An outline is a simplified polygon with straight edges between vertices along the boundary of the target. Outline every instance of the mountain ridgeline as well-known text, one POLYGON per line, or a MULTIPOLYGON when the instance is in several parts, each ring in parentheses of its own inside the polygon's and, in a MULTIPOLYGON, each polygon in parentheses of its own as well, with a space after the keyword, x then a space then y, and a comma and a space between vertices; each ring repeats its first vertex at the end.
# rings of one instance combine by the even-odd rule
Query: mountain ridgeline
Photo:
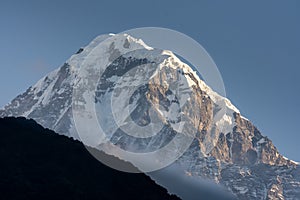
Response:
MULTIPOLYGON (((59 135, 49 129, 45 129, 33 120, 28 120, 24 118, 2 118, 0 121, 0 156, 1 160, 0 171, 0 189, 1 199, 96 199, 103 199, 107 200, 124 199, 146 199, 150 200, 157 199, 179 199, 178 197, 168 194, 167 190, 157 185, 148 177, 142 173, 136 174, 125 173, 113 169, 102 164, 89 154, 82 143, 67 137, 59 135)), ((131 165, 120 160, 115 157, 99 152, 102 156, 121 165, 131 165)))

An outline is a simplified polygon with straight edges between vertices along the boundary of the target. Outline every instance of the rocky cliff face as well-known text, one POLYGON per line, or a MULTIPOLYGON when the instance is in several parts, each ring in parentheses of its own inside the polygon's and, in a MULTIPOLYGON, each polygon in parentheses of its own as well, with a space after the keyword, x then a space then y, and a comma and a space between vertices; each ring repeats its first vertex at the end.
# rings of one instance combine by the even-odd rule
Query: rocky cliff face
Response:
POLYGON ((199 151, 201 145, 197 139, 179 161, 182 165, 187 165, 187 173, 192 176, 198 176, 213 180, 227 187, 232 193, 236 195, 238 199, 300 199, 299 165, 294 162, 287 159, 280 155, 276 148, 268 138, 263 136, 252 123, 240 116, 240 114, 235 113, 236 125, 231 133, 225 135, 221 133, 217 144, 208 156, 201 158, 193 152, 199 151))
POLYGON ((248 120, 241 116, 240 112, 225 98, 212 91, 193 71, 189 66, 181 62, 172 52, 153 49, 141 41, 126 35, 108 35, 98 37, 87 46, 68 60, 62 67, 48 75, 30 88, 23 94, 18 96, 0 112, 0 116, 23 116, 34 119, 45 127, 52 129, 59 133, 82 140, 75 128, 72 106, 73 88, 77 88, 76 106, 83 110, 88 106, 86 97, 85 90, 93 85, 90 80, 83 82, 81 78, 87 74, 92 76, 98 73, 102 74, 96 84, 94 103, 100 109, 97 113, 98 121, 107 132, 106 139, 124 150, 134 152, 150 152, 164 147, 178 134, 182 134, 192 137, 192 142, 187 151, 175 162, 183 167, 188 175, 212 180, 223 185, 240 199, 299 199, 300 183, 299 168, 298 164, 283 157, 269 139, 261 134, 259 130, 248 120), (137 138, 124 133, 121 128, 110 122, 114 120, 113 116, 107 114, 111 101, 107 101, 113 96, 118 99, 128 98, 128 104, 114 104, 123 108, 117 113, 120 124, 125 126, 129 116, 138 126, 148 126, 151 122, 151 115, 155 115, 157 120, 163 127, 155 136, 146 138, 137 138), (185 121, 184 131, 178 132, 175 126, 185 121), (130 110, 127 116, 123 110, 130 110), (99 49, 99 44, 105 43, 99 49))

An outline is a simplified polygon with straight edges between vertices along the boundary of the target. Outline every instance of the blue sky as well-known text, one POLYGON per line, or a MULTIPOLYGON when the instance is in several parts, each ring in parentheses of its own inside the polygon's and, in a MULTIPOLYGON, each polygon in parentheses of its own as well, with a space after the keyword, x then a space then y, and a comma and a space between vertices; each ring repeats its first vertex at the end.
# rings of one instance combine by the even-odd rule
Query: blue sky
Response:
POLYGON ((136 27, 155 26, 169 28, 185 33, 200 43, 208 52, 216 63, 223 77, 228 98, 240 109, 241 113, 253 122, 264 134, 271 138, 280 151, 289 158, 300 161, 300 136, 298 127, 300 123, 299 111, 300 93, 300 82, 298 77, 300 73, 300 22, 300 1, 229 1, 216 1, 212 0, 202 1, 86 1, 10 1, 0 1, 0 63, 0 106, 4 105, 47 73, 58 67, 82 46, 87 45, 96 35, 112 32, 116 33, 136 27))

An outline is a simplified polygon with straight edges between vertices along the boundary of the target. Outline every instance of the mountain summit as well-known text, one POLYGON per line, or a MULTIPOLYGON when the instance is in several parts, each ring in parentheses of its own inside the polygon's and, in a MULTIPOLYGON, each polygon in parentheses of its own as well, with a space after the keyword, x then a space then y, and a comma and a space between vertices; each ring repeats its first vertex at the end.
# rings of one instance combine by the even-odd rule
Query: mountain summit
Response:
MULTIPOLYGON (((67 136, 80 140, 87 145, 96 147, 108 153, 124 158, 122 151, 144 153, 152 152, 158 149, 162 149, 171 141, 178 136, 192 139, 183 152, 175 155, 176 163, 185 169, 186 175, 212 180, 224 186, 239 199, 300 199, 300 173, 298 163, 290 160, 280 154, 270 139, 262 135, 258 129, 248 120, 242 116, 237 108, 226 98, 221 96, 215 92, 201 80, 191 67, 181 61, 170 51, 155 49, 147 45, 143 41, 126 34, 110 34, 97 37, 88 45, 77 52, 61 67, 44 77, 22 94, 18 96, 0 112, 0 116, 22 116, 33 119, 45 127, 67 136), (79 133, 76 116, 86 123, 90 120, 97 120, 106 134, 100 139, 79 133), (161 128, 156 135, 149 137, 150 132, 139 132, 139 138, 124 133, 134 127, 149 127, 155 129, 150 123, 160 124, 161 128), (88 97, 92 97, 96 108, 96 112, 85 112, 95 109, 90 106, 88 97), (109 143, 118 147, 122 150, 112 152, 109 143), (98 73, 102 74, 94 80, 84 78, 89 77, 93 78, 98 73), (130 117, 134 124, 127 122, 130 117), (128 99, 125 101, 117 101, 120 99, 128 99), (92 88, 90 93, 86 88, 92 88), (179 128, 183 122, 183 128, 179 128), (75 114, 78 110, 80 115, 75 114)), ((87 125, 78 125, 84 131, 87 125)), ((91 126, 90 130, 98 128, 91 126)))

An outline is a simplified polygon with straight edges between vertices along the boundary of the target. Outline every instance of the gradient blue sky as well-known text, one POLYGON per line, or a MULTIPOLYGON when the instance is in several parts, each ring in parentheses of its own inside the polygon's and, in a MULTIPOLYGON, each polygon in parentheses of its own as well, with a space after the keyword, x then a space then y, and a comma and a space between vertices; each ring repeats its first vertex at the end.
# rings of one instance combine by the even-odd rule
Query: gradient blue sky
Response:
POLYGON ((82 46, 87 45, 96 35, 112 32, 116 33, 136 27, 155 26, 170 28, 184 33, 195 39, 205 48, 215 61, 223 77, 228 97, 240 110, 243 115, 251 120, 264 134, 271 138, 280 151, 289 158, 300 161, 300 136, 299 132, 300 120, 299 114, 300 108, 300 82, 298 77, 300 73, 300 1, 229 1, 216 1, 212 0, 202 1, 95 1, 88 0, 72 1, 10 1, 0 1, 0 60, 1 64, 0 73, 0 106, 4 105, 47 73, 58 67, 82 46))

